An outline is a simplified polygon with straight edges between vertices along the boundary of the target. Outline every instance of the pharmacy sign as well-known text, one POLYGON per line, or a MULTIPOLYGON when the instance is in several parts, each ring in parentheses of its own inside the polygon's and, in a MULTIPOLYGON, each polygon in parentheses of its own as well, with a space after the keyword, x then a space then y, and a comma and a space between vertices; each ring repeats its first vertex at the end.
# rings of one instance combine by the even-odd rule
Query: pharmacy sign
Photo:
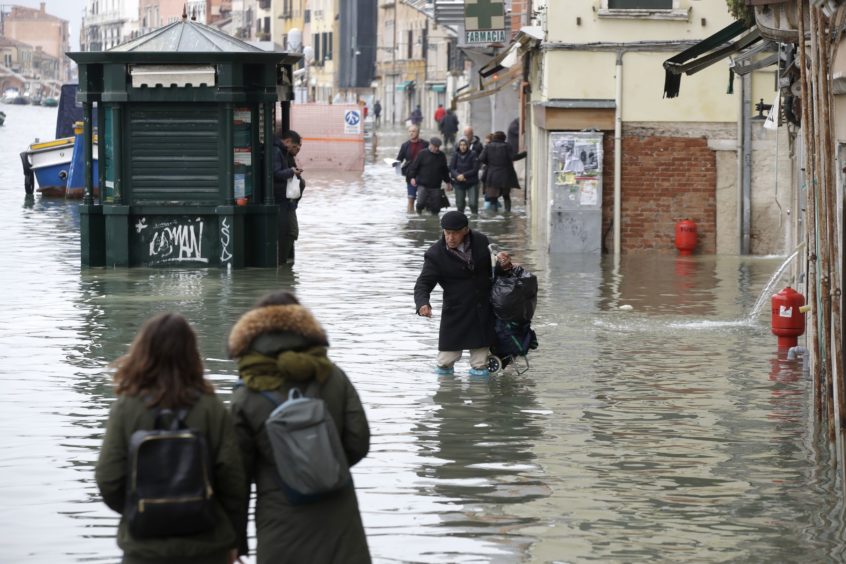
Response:
POLYGON ((504 0, 465 0, 465 17, 464 21, 465 43, 470 44, 486 44, 498 42, 505 43, 505 13, 504 0))

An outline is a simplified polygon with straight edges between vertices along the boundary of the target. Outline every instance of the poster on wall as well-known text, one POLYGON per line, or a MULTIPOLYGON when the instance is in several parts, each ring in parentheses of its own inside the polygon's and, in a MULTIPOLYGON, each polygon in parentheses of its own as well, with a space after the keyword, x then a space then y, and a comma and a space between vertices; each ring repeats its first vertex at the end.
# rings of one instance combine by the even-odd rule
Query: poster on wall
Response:
POLYGON ((550 152, 551 172, 550 176, 552 203, 552 207, 559 209, 601 209, 602 199, 602 134, 590 132, 557 132, 550 135, 550 152))

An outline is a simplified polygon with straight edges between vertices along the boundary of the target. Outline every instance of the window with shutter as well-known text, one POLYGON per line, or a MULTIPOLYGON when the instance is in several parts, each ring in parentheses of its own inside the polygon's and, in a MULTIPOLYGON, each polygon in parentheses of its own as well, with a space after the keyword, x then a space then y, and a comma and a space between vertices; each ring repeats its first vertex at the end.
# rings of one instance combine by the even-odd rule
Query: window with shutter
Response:
POLYGON ((673 9, 673 0, 608 0, 608 9, 635 9, 639 10, 648 9, 673 9))

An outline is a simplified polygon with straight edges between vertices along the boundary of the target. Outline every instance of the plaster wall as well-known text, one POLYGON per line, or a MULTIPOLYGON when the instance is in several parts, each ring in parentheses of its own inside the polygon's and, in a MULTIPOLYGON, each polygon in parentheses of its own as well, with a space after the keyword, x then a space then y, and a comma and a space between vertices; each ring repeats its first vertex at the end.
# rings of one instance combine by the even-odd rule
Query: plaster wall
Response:
POLYGON ((638 17, 616 18, 608 16, 603 8, 607 4, 607 0, 560 0, 548 2, 548 22, 556 22, 548 27, 548 41, 570 43, 613 42, 617 43, 647 41, 702 40, 735 21, 729 14, 725 3, 721 1, 681 0, 674 1, 676 18, 660 17, 638 17))
MULTIPOLYGON (((623 121, 712 122, 731 122, 737 119, 737 94, 726 94, 729 76, 726 63, 717 64, 691 76, 683 76, 680 96, 673 99, 663 99, 664 70, 661 63, 673 54, 666 52, 648 53, 630 52, 623 55, 623 121)), ((552 51, 546 54, 543 67, 543 87, 540 93, 545 99, 615 99, 616 54, 612 52, 552 51)))
POLYGON ((757 255, 783 254, 793 252, 786 245, 791 222, 791 204, 793 197, 793 185, 791 181, 791 166, 787 127, 781 127, 777 132, 764 129, 760 120, 753 123, 752 179, 751 242, 751 253, 757 255))

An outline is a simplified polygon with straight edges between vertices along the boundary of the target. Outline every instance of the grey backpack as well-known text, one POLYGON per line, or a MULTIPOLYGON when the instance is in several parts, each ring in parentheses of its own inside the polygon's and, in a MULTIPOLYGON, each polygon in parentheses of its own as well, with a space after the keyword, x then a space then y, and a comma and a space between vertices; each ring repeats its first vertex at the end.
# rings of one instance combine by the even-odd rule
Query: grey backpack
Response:
POLYGON ((267 418, 265 425, 269 438, 276 468, 282 487, 291 503, 296 505, 316 501, 345 487, 351 480, 348 463, 336 427, 324 401, 316 396, 317 384, 313 380, 307 391, 308 395, 303 395, 297 387, 290 390, 287 400, 278 392, 260 392, 277 406, 267 418))

